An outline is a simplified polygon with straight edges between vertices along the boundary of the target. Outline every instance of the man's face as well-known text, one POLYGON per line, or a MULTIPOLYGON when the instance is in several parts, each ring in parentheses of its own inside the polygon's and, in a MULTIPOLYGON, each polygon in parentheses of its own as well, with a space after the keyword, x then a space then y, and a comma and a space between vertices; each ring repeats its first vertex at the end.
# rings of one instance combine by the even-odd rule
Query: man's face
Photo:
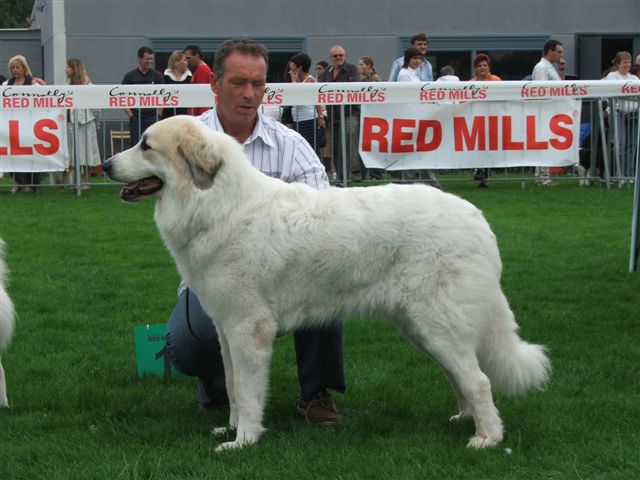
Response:
POLYGON ((199 56, 198 55, 194 55, 192 51, 190 50, 185 50, 184 52, 188 65, 189 69, 194 70, 198 67, 199 60, 199 56))
POLYGON ((552 54, 551 61, 550 59, 551 63, 558 63, 563 56, 563 46, 561 45, 557 45, 554 50, 549 52, 552 54))
POLYGON ((346 60, 346 54, 343 48, 339 47, 335 47, 330 50, 330 56, 332 64, 337 67, 341 68, 344 64, 346 60))
POLYGON ((253 126, 257 117, 257 111, 261 104, 265 91, 267 71, 267 66, 264 57, 238 52, 233 52, 226 59, 222 77, 218 77, 216 73, 211 74, 211 89, 217 96, 216 110, 223 125, 227 130, 230 126, 249 128, 253 126))
POLYGON ((154 55, 150 53, 144 53, 142 57, 138 59, 138 65, 140 70, 144 72, 145 72, 151 69, 153 65, 154 55))
POLYGON ((419 40, 412 44, 412 46, 416 48, 420 51, 423 56, 426 54, 428 46, 428 42, 423 40, 419 40))

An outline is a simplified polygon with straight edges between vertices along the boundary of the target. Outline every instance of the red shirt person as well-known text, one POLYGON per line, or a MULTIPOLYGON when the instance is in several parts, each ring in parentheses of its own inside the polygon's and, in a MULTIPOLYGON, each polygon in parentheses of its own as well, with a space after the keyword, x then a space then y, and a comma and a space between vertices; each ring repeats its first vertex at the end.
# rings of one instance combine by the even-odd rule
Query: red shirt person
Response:
MULTIPOLYGON (((191 78, 191 84, 210 84, 211 69, 203 59, 203 54, 199 46, 195 45, 188 45, 183 51, 187 59, 189 67, 193 74, 191 78)), ((207 106, 208 107, 196 107, 188 109, 188 113, 197 117, 211 108, 207 106)))

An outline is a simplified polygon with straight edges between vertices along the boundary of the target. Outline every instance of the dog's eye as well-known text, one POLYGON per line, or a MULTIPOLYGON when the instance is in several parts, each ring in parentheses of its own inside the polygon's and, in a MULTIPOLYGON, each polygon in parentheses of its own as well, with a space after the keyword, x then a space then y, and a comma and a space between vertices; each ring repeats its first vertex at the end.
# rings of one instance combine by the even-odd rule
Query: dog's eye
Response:
POLYGON ((147 140, 143 138, 142 142, 141 143, 141 149, 144 151, 151 149, 151 146, 145 141, 147 140))

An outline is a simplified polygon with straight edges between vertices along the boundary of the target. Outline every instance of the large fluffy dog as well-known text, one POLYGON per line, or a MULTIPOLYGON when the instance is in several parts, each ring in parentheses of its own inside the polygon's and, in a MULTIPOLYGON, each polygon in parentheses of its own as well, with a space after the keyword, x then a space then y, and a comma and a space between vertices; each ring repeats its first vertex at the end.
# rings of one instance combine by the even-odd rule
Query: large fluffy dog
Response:
POLYGON ((232 448, 257 441, 264 429, 262 425, 273 340, 278 332, 326 322, 353 312, 374 312, 394 323, 407 339, 441 366, 457 394, 459 413, 453 419, 473 418, 477 431, 467 444, 472 447, 488 447, 503 440, 503 426, 492 399, 492 387, 513 394, 544 384, 550 365, 542 347, 521 341, 516 322, 500 286, 501 262, 495 237, 480 211, 464 200, 431 187, 391 185, 367 188, 315 190, 303 184, 287 184, 264 175, 251 167, 240 145, 229 136, 212 132, 195 118, 175 117, 150 126, 138 145, 107 160, 105 170, 112 179, 126 183, 121 196, 129 202, 150 195, 158 196, 154 220, 186 283, 196 292, 206 312, 214 319, 221 343, 230 405, 230 428, 238 429, 236 439, 218 448, 232 448))
MULTIPOLYGON (((9 272, 4 261, 4 242, 0 238, 0 353, 9 345, 13 333, 15 317, 13 304, 7 293, 5 288, 9 272)), ((0 407, 8 407, 8 401, 6 393, 6 388, 5 375, 1 362, 0 364, 0 407)))

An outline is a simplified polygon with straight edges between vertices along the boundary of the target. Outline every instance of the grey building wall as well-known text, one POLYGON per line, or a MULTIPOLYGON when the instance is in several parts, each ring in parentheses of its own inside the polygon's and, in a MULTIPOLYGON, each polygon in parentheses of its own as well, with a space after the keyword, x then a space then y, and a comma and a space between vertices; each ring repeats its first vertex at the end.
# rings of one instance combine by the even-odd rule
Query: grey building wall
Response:
POLYGON ((43 60, 41 51, 40 30, 12 29, 10 30, 0 30, 0 73, 7 78, 9 77, 8 64, 9 59, 16 55, 22 55, 26 58, 33 75, 39 77, 44 77, 43 71, 43 60))
MULTIPOLYGON (((636 55, 640 46, 640 0, 610 0, 606 2, 589 0, 505 0, 483 1, 457 0, 434 1, 376 0, 326 0, 322 2, 307 0, 235 0, 231 1, 211 0, 158 1, 140 0, 116 0, 97 2, 77 0, 36 0, 42 10, 34 8, 35 25, 54 25, 46 17, 52 15, 52 3, 63 5, 67 56, 81 58, 95 83, 118 83, 126 71, 136 67, 136 49, 142 45, 152 46, 158 51, 158 39, 174 39, 175 43, 163 42, 164 49, 182 48, 186 42, 204 44, 212 38, 224 38, 243 35, 284 41, 291 37, 302 39, 299 46, 310 54, 314 61, 328 60, 328 49, 337 42, 347 50, 348 61, 354 64, 359 56, 366 55, 373 57, 381 75, 386 79, 391 61, 401 54, 403 42, 414 33, 426 32, 432 40, 442 37, 466 36, 472 46, 474 37, 527 37, 560 39, 564 43, 569 72, 579 73, 579 62, 591 58, 584 49, 579 52, 579 41, 584 35, 601 36, 621 35, 635 37, 636 55)), ((44 61, 62 62, 47 50, 44 61)), ((47 32, 45 42, 57 32, 47 32)))

